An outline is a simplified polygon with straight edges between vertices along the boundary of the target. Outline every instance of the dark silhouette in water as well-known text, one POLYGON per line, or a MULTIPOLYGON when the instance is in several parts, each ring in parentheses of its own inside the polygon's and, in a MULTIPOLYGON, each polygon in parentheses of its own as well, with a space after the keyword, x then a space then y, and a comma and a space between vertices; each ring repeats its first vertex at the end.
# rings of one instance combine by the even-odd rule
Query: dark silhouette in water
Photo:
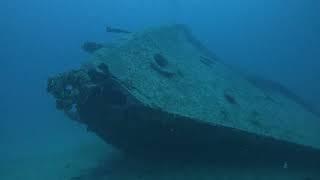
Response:
POLYGON ((125 30, 117 28, 112 28, 114 27, 107 26, 106 29, 107 32, 113 33, 117 33, 128 34, 132 32, 125 30))

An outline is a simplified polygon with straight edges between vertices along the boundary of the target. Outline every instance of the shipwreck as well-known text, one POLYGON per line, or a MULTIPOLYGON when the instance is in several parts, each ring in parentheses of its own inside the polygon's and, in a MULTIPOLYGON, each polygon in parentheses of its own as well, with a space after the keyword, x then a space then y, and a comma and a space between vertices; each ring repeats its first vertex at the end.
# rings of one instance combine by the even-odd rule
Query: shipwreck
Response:
POLYGON ((280 92, 270 92, 258 87, 243 76, 217 59, 215 55, 197 40, 185 25, 173 25, 147 29, 141 32, 126 34, 124 39, 99 48, 91 54, 90 61, 79 68, 50 77, 48 81, 47 91, 55 98, 56 108, 62 111, 72 119, 85 124, 88 130, 92 131, 108 143, 125 152, 134 154, 151 155, 157 154, 194 156, 211 155, 218 157, 225 155, 232 157, 254 156, 259 157, 275 157, 276 154, 285 160, 293 157, 303 159, 308 157, 312 159, 319 158, 320 150, 320 121, 318 116, 293 99, 280 92))

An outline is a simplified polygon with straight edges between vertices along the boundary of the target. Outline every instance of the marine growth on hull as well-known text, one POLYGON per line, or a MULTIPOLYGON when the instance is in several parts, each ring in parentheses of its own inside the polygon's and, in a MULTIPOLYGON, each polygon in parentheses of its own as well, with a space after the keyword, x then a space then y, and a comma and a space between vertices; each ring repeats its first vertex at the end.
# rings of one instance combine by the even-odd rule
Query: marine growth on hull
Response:
POLYGON ((99 43, 87 42, 81 47, 92 55, 88 63, 77 69, 59 74, 48 79, 47 91, 55 98, 56 108, 64 112, 69 118, 82 123, 108 143, 127 153, 156 157, 160 155, 173 157, 194 155, 217 158, 224 158, 228 157, 237 158, 252 156, 277 158, 273 154, 280 154, 286 158, 307 159, 314 159, 319 158, 320 144, 320 118, 304 105, 284 92, 272 92, 256 86, 256 84, 229 68, 195 38, 187 27, 182 25, 173 25, 147 29, 141 32, 133 32, 121 33, 127 37, 123 40, 105 45, 99 43))

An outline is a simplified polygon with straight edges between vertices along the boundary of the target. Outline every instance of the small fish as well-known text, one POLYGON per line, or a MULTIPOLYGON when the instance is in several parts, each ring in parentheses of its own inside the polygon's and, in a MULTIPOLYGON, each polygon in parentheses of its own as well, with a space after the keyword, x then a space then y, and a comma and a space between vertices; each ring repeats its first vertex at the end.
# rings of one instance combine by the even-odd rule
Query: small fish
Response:
POLYGON ((285 161, 283 165, 283 169, 288 169, 288 163, 285 161))
POLYGON ((114 33, 121 33, 128 34, 132 32, 125 30, 117 28, 112 28, 114 27, 107 26, 106 29, 107 32, 114 33))
POLYGON ((83 45, 81 47, 84 51, 90 54, 91 54, 100 49, 104 47, 104 45, 99 43, 87 41, 88 42, 83 43, 83 45))

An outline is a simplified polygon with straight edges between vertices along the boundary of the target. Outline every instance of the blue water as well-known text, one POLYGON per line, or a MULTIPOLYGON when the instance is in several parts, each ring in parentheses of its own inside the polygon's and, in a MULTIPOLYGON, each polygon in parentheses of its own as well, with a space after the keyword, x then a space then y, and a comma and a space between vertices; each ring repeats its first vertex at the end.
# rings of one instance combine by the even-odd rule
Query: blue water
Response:
MULTIPOLYGON (((151 26, 158 26, 162 24, 182 23, 188 25, 199 39, 225 62, 241 70, 255 74, 281 83, 320 111, 320 16, 319 12, 320 1, 312 0, 271 0, 267 1, 245 0, 160 0, 113 0, 93 0, 89 1, 81 0, 76 1, 60 0, 51 1, 47 0, 1 0, 0 5, 0 83, 0 178, 16 179, 7 171, 2 175, 4 168, 9 167, 7 163, 24 161, 27 157, 38 162, 37 157, 45 158, 47 154, 58 153, 66 151, 73 151, 83 144, 88 144, 92 143, 99 148, 107 148, 94 135, 87 132, 84 127, 67 119, 62 113, 55 110, 53 100, 46 92, 46 81, 49 76, 77 67, 86 60, 89 56, 81 50, 81 44, 85 41, 109 42, 113 36, 105 32, 105 26, 110 25, 127 29, 131 31, 138 31, 151 26)), ((11 171, 25 175, 25 179, 37 179, 37 168, 25 172, 24 167, 10 165, 11 171)), ((60 179, 54 176, 55 172, 49 176, 53 179, 60 179)))

